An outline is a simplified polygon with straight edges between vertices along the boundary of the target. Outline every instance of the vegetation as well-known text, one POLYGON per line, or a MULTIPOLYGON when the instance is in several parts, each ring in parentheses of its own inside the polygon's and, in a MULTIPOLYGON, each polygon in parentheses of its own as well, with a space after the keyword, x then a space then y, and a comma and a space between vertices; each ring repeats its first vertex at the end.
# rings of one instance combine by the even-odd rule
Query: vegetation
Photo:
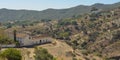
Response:
POLYGON ((96 7, 92 7, 91 11, 97 11, 98 9, 96 7))
POLYGON ((58 26, 62 26, 71 25, 77 25, 77 22, 74 20, 68 19, 63 20, 59 21, 58 26))
POLYGON ((50 54, 49 54, 47 50, 43 48, 39 47, 35 47, 35 60, 57 60, 50 54))
POLYGON ((8 60, 21 60, 22 59, 21 52, 19 50, 11 48, 10 48, 6 50, 4 50, 4 51, 0 53, 0 57, 3 58, 7 59, 8 60))
POLYGON ((69 34, 70 36, 69 32, 60 32, 58 36, 63 39, 65 39, 69 38, 69 34))
MULTIPOLYGON (((79 49, 80 51, 84 56, 89 56, 89 53, 90 55, 93 55, 101 58, 105 56, 107 57, 107 56, 113 56, 118 54, 116 54, 116 52, 119 52, 119 46, 120 46, 120 43, 119 43, 120 37, 120 8, 114 8, 114 9, 110 10, 108 8, 111 8, 112 6, 110 5, 104 6, 102 5, 102 8, 100 7, 100 8, 98 7, 96 8, 96 6, 99 6, 100 5, 101 6, 101 4, 97 4, 92 6, 93 7, 92 10, 88 8, 83 8, 83 10, 85 9, 85 11, 87 10, 87 12, 85 12, 83 11, 83 13, 91 12, 87 14, 83 14, 84 15, 76 16, 82 13, 80 13, 81 11, 80 9, 78 14, 78 11, 76 11, 76 9, 77 7, 74 7, 73 10, 66 9, 66 11, 65 10, 59 12, 59 13, 55 13, 55 11, 58 12, 58 10, 56 10, 54 11, 54 15, 53 12, 52 12, 53 10, 52 9, 49 10, 49 9, 44 11, 44 13, 48 11, 51 11, 50 13, 49 12, 47 13, 48 15, 46 16, 45 14, 42 14, 45 15, 45 17, 44 16, 41 16, 39 15, 38 11, 35 11, 33 13, 37 13, 37 17, 36 17, 36 14, 32 14, 30 12, 28 13, 27 14, 25 13, 25 17, 24 14, 22 14, 22 12, 21 12, 22 15, 20 15, 18 14, 19 16, 22 16, 23 21, 13 21, 14 23, 9 22, 6 26, 7 26, 7 29, 9 30, 10 27, 12 29, 12 28, 15 28, 16 26, 18 26, 18 30, 21 32, 22 31, 23 32, 23 31, 28 31, 28 34, 31 34, 32 36, 38 36, 38 35, 49 36, 49 37, 52 37, 57 39, 60 39, 60 40, 66 40, 66 43, 68 43, 70 46, 72 46, 74 50, 75 53, 77 49, 79 53, 79 49), (99 11, 99 13, 92 13, 94 11, 94 12, 97 11, 97 10, 102 9, 103 11, 99 11), (51 19, 55 19, 56 18, 57 19, 59 15, 59 17, 61 17, 60 20, 58 19, 58 20, 51 20, 51 19), (31 19, 34 20, 35 19, 35 21, 31 21, 29 22, 29 20, 31 20, 31 19), (23 29, 21 29, 21 27, 19 27, 19 26, 22 26, 23 29), (63 14, 63 15, 65 15, 65 16, 63 16, 61 17, 61 15, 63 14), (71 13, 71 12, 75 12, 76 11, 76 13, 71 13), (115 53, 115 54, 112 55, 111 53, 115 53), (69 10, 69 13, 67 12, 67 10, 69 10), (88 10, 91 10, 92 12, 88 11, 88 10), (67 16, 67 19, 64 19, 67 16), (110 11, 114 11, 114 13, 110 11), (107 8, 107 6, 110 6, 107 8), (49 19, 47 17, 50 17, 49 19), (41 21, 38 21, 38 20, 41 20, 41 21), (32 33, 29 33, 29 32, 32 32, 32 33), (59 13, 61 14, 60 16, 59 13), (97 8, 99 8, 99 9, 97 9, 97 8), (106 9, 108 9, 107 11, 106 9), (51 13, 53 14, 51 15, 51 13), (26 15, 28 16, 26 17, 26 15), (38 16, 40 16, 39 18, 38 16), (71 17, 70 19, 69 17, 71 17), (105 12, 104 9, 105 9, 105 12), (62 14, 61 13, 62 12, 62 14), (45 18, 46 17, 46 19, 45 18)), ((48 51, 46 49, 43 49, 43 48, 37 48, 37 47, 35 48, 35 58, 36 60, 54 60, 54 57, 52 55, 48 53, 48 51)), ((7 41, 7 43, 12 43, 11 40, 8 37, 6 37, 6 35, 2 31, 0 35, 0 42, 1 44, 6 44, 6 41, 7 41)), ((16 18, 14 18, 19 20, 18 18, 20 18, 18 16, 17 17, 15 16, 16 18)), ((70 55, 69 52, 67 52, 67 55, 70 55)), ((19 46, 19 43, 17 42, 17 46, 19 46)), ((86 60, 88 59, 88 57, 86 57, 86 60)), ((74 57, 73 60, 76 60, 74 57)), ((25 11, 26 13, 27 11, 25 11)), ((16 32, 16 31, 13 31, 16 32)), ((16 34, 13 34, 16 35, 16 34)), ((13 37, 16 38, 16 37, 13 37)))
POLYGON ((118 31, 113 35, 113 39, 120 40, 120 31, 118 31))
POLYGON ((91 7, 93 7, 92 11, 93 10, 96 10, 96 7, 100 9, 106 10, 114 8, 119 6, 120 3, 115 3, 117 4, 109 4, 111 5, 107 4, 106 5, 104 4, 96 4, 89 6, 81 6, 83 5, 75 7, 67 9, 55 10, 57 9, 48 9, 43 11, 39 11, 25 10, 11 10, 7 9, 3 8, 5 9, 0 9, 0 14, 1 12, 0 17, 1 15, 0 20, 1 21, 8 21, 9 20, 14 21, 18 20, 21 21, 25 21, 29 20, 27 21, 35 20, 33 21, 37 20, 37 21, 41 20, 45 20, 49 21, 47 20, 59 19, 57 20, 61 19, 68 18, 81 15, 81 14, 88 13, 91 11, 91 7))
POLYGON ((7 36, 4 32, 4 30, 2 29, 0 29, 0 44, 10 44, 14 43, 14 40, 13 40, 8 37, 7 36))
MULTIPOLYGON (((118 11, 120 10, 117 8, 115 9, 108 11, 102 11, 98 13, 94 14, 88 14, 81 16, 83 17, 78 18, 74 18, 74 20, 77 20, 77 24, 79 25, 69 25, 69 27, 65 25, 64 26, 65 28, 62 30, 64 31, 66 27, 67 28, 69 28, 69 30, 71 34, 70 36, 69 34, 70 40, 71 41, 67 41, 68 44, 72 46, 75 50, 79 49, 80 50, 86 50, 82 52, 84 55, 92 54, 101 58, 104 56, 108 57, 106 56, 110 55, 108 56, 115 56, 110 54, 113 53, 115 53, 116 56, 117 54, 116 55, 115 51, 119 52, 118 49, 120 48, 118 48, 120 44, 119 43, 120 37, 119 39, 120 34, 119 27, 120 27, 119 16, 120 15, 118 11), (112 15, 111 11, 115 11, 113 12, 117 15, 112 15), (109 17, 107 16, 110 15, 109 17), (87 20, 86 18, 87 16, 87 20), (117 18, 114 18, 115 17, 117 18), (75 33, 76 32, 78 33, 75 33)), ((94 8, 93 10, 98 10, 94 8)))

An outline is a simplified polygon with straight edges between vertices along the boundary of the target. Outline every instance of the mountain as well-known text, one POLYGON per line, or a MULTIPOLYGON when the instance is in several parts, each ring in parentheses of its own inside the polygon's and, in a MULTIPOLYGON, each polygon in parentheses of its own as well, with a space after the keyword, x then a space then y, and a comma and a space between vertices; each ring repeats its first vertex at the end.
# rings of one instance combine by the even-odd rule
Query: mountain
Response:
MULTIPOLYGON (((51 34, 53 33, 49 34, 50 33, 48 30, 49 33, 46 34, 48 34, 51 36, 51 35, 55 35, 53 36, 58 39, 66 40, 66 44, 67 43, 71 46, 73 47, 74 51, 75 53, 76 51, 76 55, 83 56, 84 56, 85 59, 80 59, 83 60, 119 60, 120 58, 120 28, 120 8, 115 8, 110 10, 104 11, 102 11, 98 13, 84 14, 79 17, 75 18, 59 20, 57 24, 55 24, 51 23, 54 25, 58 25, 58 27, 56 28, 52 28, 56 30, 51 31, 55 33, 51 34), (103 58, 101 59, 96 59, 95 56, 100 57, 98 58, 103 58), (83 55, 80 54, 82 53, 83 55)), ((48 26, 50 26, 49 24, 48 26)), ((52 30, 51 28, 50 30, 52 30)), ((45 32, 47 32, 46 30, 45 32)))
POLYGON ((6 8, 0 9, 0 22, 5 21, 9 21, 20 20, 24 20, 22 21, 27 20, 34 20, 49 19, 60 19, 69 18, 73 16, 77 16, 85 13, 89 13, 90 12, 92 7, 95 7, 99 9, 106 10, 112 9, 120 6, 120 1, 119 3, 111 4, 103 4, 97 3, 93 5, 89 6, 81 5, 74 7, 66 9, 49 9, 41 11, 27 10, 18 10, 4 9, 6 8))
MULTIPOLYGON (((46 22, 42 22, 35 24, 27 24, 25 21, 12 24, 13 28, 8 27, 6 31, 11 31, 15 29, 18 31, 16 32, 26 33, 31 34, 33 36, 37 36, 41 35, 50 37, 54 38, 58 40, 64 40, 61 43, 65 42, 70 45, 73 49, 71 53, 70 52, 65 50, 60 50, 63 51, 61 52, 66 51, 64 55, 67 57, 69 56, 66 54, 75 54, 68 57, 77 58, 77 60, 80 60, 79 58, 84 58, 82 60, 119 60, 120 56, 120 22, 120 6, 119 8, 115 8, 110 10, 105 11, 101 11, 98 13, 84 14, 80 16, 73 18, 57 20, 50 21, 46 22), (19 25, 20 23, 22 25, 19 25), (24 25, 25 23, 27 25, 24 25), (24 24, 22 24, 23 22, 24 24), (18 25, 16 25, 17 23, 18 25)), ((48 9, 49 12, 55 9, 48 9)), ((70 49, 66 47, 62 44, 66 49, 70 49)), ((100 3, 99 5, 101 5, 100 3)), ((9 23, 8 25, 10 25, 9 23)), ((57 48, 59 48, 58 46, 57 48)), ((48 50, 50 50, 49 48, 48 50)), ((66 58, 65 60, 67 60, 66 58)))

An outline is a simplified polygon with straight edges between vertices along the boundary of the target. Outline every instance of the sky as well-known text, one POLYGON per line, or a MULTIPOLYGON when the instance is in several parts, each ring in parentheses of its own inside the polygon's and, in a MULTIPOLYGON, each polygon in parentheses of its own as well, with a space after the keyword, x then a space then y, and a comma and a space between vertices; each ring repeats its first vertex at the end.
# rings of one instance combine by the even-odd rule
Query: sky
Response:
POLYGON ((120 0, 0 0, 0 9, 3 8, 11 9, 15 9, 19 10, 20 9, 35 10, 40 10, 38 11, 43 10, 48 9, 48 8, 61 9, 73 7, 80 5, 91 5, 97 3, 112 4, 118 2, 120 2, 120 0))

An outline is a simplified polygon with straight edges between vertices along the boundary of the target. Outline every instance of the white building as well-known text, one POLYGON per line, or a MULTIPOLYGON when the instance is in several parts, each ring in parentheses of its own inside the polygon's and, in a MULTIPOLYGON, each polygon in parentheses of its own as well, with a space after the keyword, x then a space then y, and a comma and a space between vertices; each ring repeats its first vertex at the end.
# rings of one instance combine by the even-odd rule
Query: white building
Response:
POLYGON ((20 44, 20 46, 29 46, 41 44, 50 43, 52 40, 52 38, 43 36, 31 36, 26 34, 20 33, 16 35, 16 39, 20 44))

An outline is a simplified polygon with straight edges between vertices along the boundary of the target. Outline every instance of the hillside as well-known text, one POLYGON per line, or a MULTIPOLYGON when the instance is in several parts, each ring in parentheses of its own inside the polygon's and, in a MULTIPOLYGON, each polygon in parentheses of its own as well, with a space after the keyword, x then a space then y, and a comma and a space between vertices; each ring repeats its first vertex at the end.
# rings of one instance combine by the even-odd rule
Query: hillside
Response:
MULTIPOLYGON (((77 25, 75 24, 68 24, 63 26, 65 27, 61 29, 62 31, 70 33, 67 37, 69 38, 68 40, 70 39, 71 40, 66 42, 70 45, 73 46, 73 47, 76 51, 78 48, 78 50, 83 52, 86 56, 89 56, 90 54, 98 56, 102 58, 107 58, 118 57, 119 60, 120 56, 119 58, 120 54, 120 50, 119 52, 120 46, 120 16, 119 18, 120 14, 120 8, 116 8, 111 10, 105 11, 104 11, 96 13, 85 14, 78 18, 69 20, 70 21, 72 20, 77 21, 77 25)), ((87 57, 88 59, 92 59, 92 56, 91 58, 87 57)), ((64 21, 65 23, 65 20, 64 21)))
POLYGON ((89 13, 90 12, 92 7, 95 7, 102 10, 107 10, 115 8, 119 6, 120 4, 120 3, 110 4, 102 4, 98 3, 90 6, 81 5, 74 7, 66 9, 49 9, 41 11, 26 10, 18 10, 4 9, 6 8, 0 9, 0 22, 7 21, 13 21, 17 20, 21 21, 22 19, 22 21, 31 20, 40 20, 45 19, 43 20, 49 19, 47 20, 52 19, 58 19, 56 20, 67 18, 74 17, 85 13, 89 13))
MULTIPOLYGON (((18 35, 19 33, 26 34, 27 34, 27 36, 21 37, 23 39, 28 36, 40 38, 41 41, 41 37, 48 37, 52 38, 53 42, 49 44, 37 45, 38 47, 42 47, 48 50, 48 52, 58 59, 59 60, 83 60, 111 60, 111 59, 115 60, 119 60, 120 58, 120 3, 110 4, 102 4, 98 3, 93 5, 89 6, 86 6, 82 5, 66 9, 49 9, 41 11, 23 10, 14 10, 4 9, 0 9, 0 20, 1 22, 6 21, 12 21, 9 23, 3 23, 5 24, 0 23, 0 28, 3 30, 0 30, 1 35, 0 38, 1 38, 0 41, 1 44, 9 44, 16 43, 11 40, 9 40, 13 38, 13 31, 16 31, 18 35), (15 21, 15 20, 19 20, 20 21, 15 21), (52 19, 54 20, 49 20, 52 19), (40 20, 42 21, 37 21, 40 20), (11 22, 14 21, 16 22, 11 22), (4 34, 2 33, 5 32, 4 34)), ((31 49, 22 47, 21 50, 24 52, 21 53, 25 54, 23 56, 28 58, 26 54, 28 53, 23 53, 29 51, 31 52, 30 59, 34 59, 34 49, 30 48, 31 49), (22 50, 26 50, 27 51, 24 51, 22 50)), ((32 37, 31 41, 33 39, 32 37)))
POLYGON ((97 58, 99 57, 102 60, 110 58, 119 57, 120 55, 120 50, 119 52, 120 46, 120 13, 120 7, 116 7, 118 8, 111 9, 106 11, 106 10, 98 12, 94 11, 92 11, 93 13, 84 14, 80 16, 76 17, 68 18, 67 19, 55 20, 44 22, 39 22, 33 25, 24 26, 24 27, 20 25, 16 26, 18 25, 13 24, 13 27, 6 29, 6 33, 7 31, 11 31, 15 29, 19 32, 31 32, 31 35, 43 35, 47 36, 60 40, 62 40, 68 44, 73 48, 73 53, 75 54, 74 58, 80 58, 76 56, 81 56, 85 59, 87 59, 94 60, 92 59, 101 60, 97 58))

